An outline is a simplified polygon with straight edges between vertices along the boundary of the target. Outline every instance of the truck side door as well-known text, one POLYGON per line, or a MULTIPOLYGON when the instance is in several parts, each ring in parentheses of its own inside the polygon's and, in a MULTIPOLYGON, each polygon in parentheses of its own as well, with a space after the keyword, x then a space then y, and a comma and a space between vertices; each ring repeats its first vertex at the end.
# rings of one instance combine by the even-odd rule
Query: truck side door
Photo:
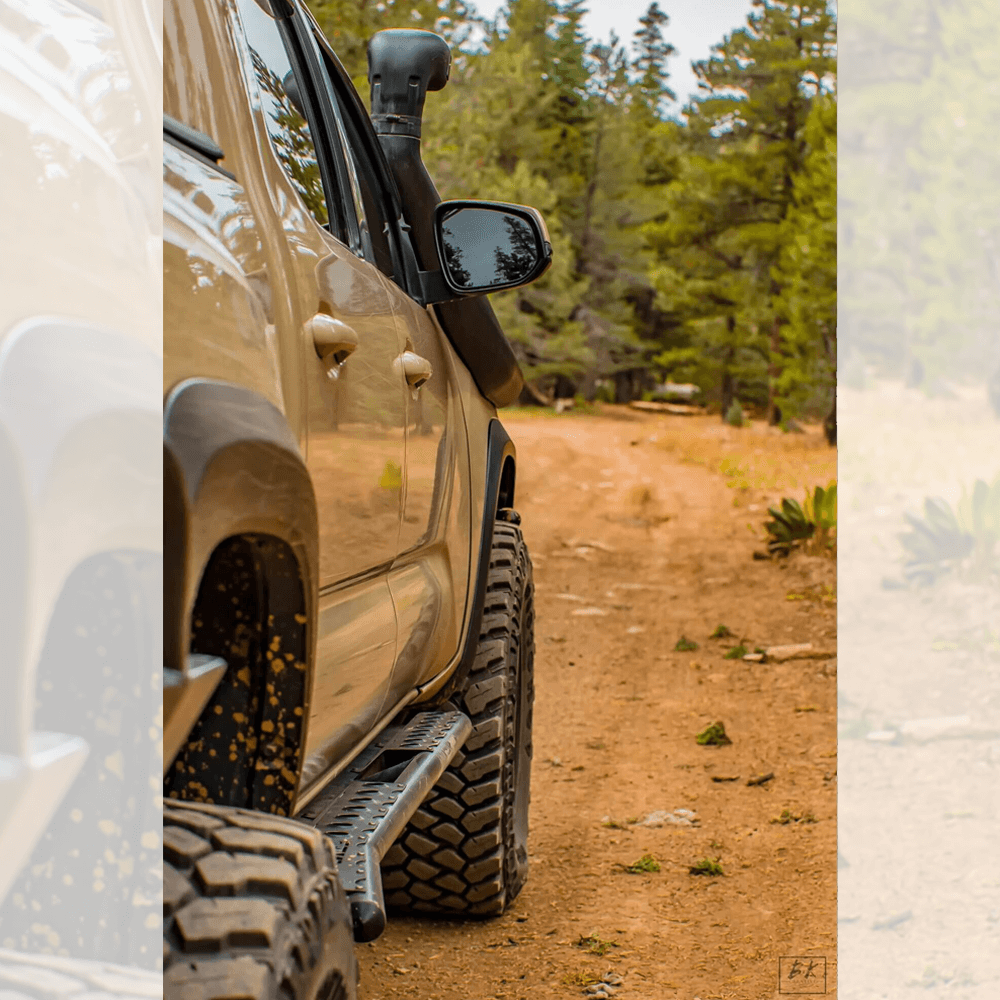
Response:
MULTIPOLYGON (((398 646, 389 699, 390 703, 443 669, 458 652, 469 580, 471 520, 468 451, 460 386, 471 381, 460 377, 459 362, 428 311, 408 294, 406 275, 397 261, 395 272, 383 266, 384 282, 402 346, 401 366, 406 382, 406 455, 403 507, 397 558, 388 577, 398 620, 398 646)), ((378 140, 351 84, 320 35, 318 41, 335 106, 348 168, 356 189, 356 209, 379 254, 379 234, 406 238, 398 229, 390 181, 379 153, 378 140)), ((382 259, 389 260, 389 246, 381 247, 382 259)))
POLYGON ((278 21, 255 0, 238 0, 254 126, 260 138, 264 191, 276 212, 286 254, 284 275, 271 281, 287 293, 286 321, 278 331, 300 380, 288 394, 298 396, 299 429, 316 495, 320 523, 319 609, 317 653, 299 799, 376 725, 384 710, 396 649, 396 616, 386 575, 397 553, 403 492, 405 398, 403 377, 396 362, 402 350, 389 296, 377 268, 364 259, 364 243, 325 97, 313 85, 314 56, 295 23, 299 13, 278 21))

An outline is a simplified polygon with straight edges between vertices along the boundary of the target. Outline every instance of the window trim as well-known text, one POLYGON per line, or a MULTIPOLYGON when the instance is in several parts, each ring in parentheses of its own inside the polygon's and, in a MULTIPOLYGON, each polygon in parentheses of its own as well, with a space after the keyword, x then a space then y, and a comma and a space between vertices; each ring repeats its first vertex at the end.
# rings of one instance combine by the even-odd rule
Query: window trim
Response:
MULTIPOLYGON (((330 138, 325 117, 322 113, 323 102, 317 99, 310 64, 303 57, 300 38, 293 22, 295 9, 279 12, 270 0, 237 0, 235 13, 239 22, 240 45, 250 60, 243 73, 250 73, 247 82, 259 92, 261 87, 252 64, 254 55, 242 13, 242 3, 255 4, 273 20, 282 46, 297 84, 316 157, 325 199, 328 219, 325 225, 318 220, 306 204, 302 205, 308 217, 320 228, 339 243, 349 242, 357 231, 357 222, 344 199, 340 186, 341 179, 336 169, 337 157, 330 152, 330 138)), ((284 176, 288 178, 288 172, 280 162, 266 122, 261 138, 284 176)), ((296 189, 294 195, 298 202, 302 203, 301 195, 296 189)))
POLYGON ((325 72, 325 67, 321 67, 322 76, 328 80, 333 92, 328 96, 331 102, 340 97, 345 113, 345 123, 349 142, 356 139, 373 172, 372 185, 386 221, 386 234, 394 271, 392 276, 385 275, 412 298, 417 298, 420 292, 413 289, 403 245, 406 236, 401 225, 402 220, 401 199, 383 150, 377 138, 366 110, 351 80, 328 40, 309 13, 303 17, 302 27, 311 32, 321 53, 325 57, 331 72, 325 72))
MULTIPOLYGON (((316 85, 314 56, 303 43, 296 17, 297 11, 288 16, 276 18, 305 109, 313 138, 328 203, 328 215, 332 215, 331 202, 335 203, 335 210, 348 246, 360 243, 360 233, 352 202, 346 194, 349 182, 340 155, 340 146, 335 124, 330 117, 331 111, 316 85)), ((339 240, 341 236, 334 232, 331 224, 327 229, 330 235, 339 240)))
POLYGON ((346 244, 353 254, 362 246, 359 223, 354 208, 344 151, 341 145, 330 97, 316 81, 322 79, 321 68, 317 59, 318 53, 301 34, 309 29, 297 6, 289 16, 277 18, 307 112, 312 118, 310 124, 315 133, 321 175, 327 189, 334 188, 326 197, 335 196, 338 213, 344 221, 344 230, 347 240, 346 244))

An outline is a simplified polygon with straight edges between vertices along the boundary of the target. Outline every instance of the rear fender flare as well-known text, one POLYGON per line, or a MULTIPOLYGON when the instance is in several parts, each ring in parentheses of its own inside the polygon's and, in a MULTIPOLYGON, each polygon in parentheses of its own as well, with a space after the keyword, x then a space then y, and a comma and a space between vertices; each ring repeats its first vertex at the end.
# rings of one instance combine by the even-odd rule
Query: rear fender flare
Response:
POLYGON ((307 633, 307 671, 304 702, 301 707, 304 725, 307 721, 316 639, 314 624, 317 604, 318 516, 311 479, 297 442, 281 411, 263 396, 242 386, 195 378, 181 383, 169 395, 164 406, 164 667, 186 675, 192 610, 204 572, 214 551, 227 539, 245 535, 270 536, 287 545, 295 558, 301 582, 307 633))

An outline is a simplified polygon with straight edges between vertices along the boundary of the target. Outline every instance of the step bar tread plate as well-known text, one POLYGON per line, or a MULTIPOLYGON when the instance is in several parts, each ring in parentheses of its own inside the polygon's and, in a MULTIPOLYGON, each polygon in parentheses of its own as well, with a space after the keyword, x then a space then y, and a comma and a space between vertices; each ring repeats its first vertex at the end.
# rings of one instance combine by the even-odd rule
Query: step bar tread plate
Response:
POLYGON ((340 880, 351 901, 356 941, 373 941, 385 928, 385 909, 379 862, 467 740, 473 728, 468 717, 459 711, 429 711, 416 714, 408 722, 387 728, 297 816, 330 837, 336 847, 340 880))

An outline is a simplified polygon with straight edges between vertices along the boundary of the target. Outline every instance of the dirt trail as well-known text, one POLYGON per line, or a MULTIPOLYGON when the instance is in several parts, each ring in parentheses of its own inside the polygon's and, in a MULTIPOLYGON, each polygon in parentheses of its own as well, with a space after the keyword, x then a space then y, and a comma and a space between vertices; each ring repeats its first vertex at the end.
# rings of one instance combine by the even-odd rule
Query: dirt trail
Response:
MULTIPOLYGON (((532 784, 529 881, 508 915, 483 923, 394 919, 379 941, 360 948, 363 1000, 394 997, 451 1000, 581 997, 585 984, 613 969, 623 979, 620 1000, 778 997, 779 957, 811 957, 783 987, 783 991, 821 991, 819 957, 826 958, 826 994, 836 995, 836 744, 835 611, 822 589, 834 586, 833 561, 798 555, 780 564, 751 559, 760 542, 747 529, 748 521, 760 525, 777 494, 733 491, 722 476, 680 460, 651 438, 668 425, 702 437, 724 431, 715 418, 649 417, 615 408, 608 417, 503 417, 519 453, 518 506, 534 561, 537 596, 535 747, 532 784), (739 637, 750 647, 808 641, 831 657, 764 665, 723 658, 739 637), (681 808, 696 813, 695 826, 644 827, 633 820, 681 808), (715 720, 723 721, 732 746, 699 747, 694 736, 715 720), (719 858, 722 877, 695 877, 688 868, 702 858, 719 858), (631 875, 620 870, 648 853, 660 863, 660 871, 631 875), (577 942, 590 935, 614 944, 595 956, 577 942), (771 823, 785 810, 816 822, 771 823), (682 634, 700 645, 694 652, 674 651, 682 634), (708 636, 724 623, 738 638, 713 640, 708 636), (748 787, 748 778, 773 771, 773 780, 748 787)), ((768 439, 759 430, 727 433, 760 443, 768 439)))

